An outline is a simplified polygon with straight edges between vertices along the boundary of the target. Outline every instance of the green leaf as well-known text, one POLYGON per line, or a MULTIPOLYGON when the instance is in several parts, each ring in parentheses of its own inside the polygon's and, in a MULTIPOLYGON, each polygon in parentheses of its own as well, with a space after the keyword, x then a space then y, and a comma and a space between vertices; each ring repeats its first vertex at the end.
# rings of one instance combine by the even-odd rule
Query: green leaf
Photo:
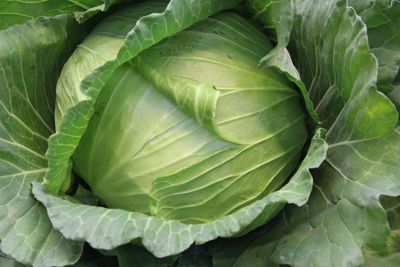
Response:
MULTIPOLYGON (((357 144, 349 145, 347 151, 328 151, 328 160, 316 172, 314 190, 307 204, 301 208, 289 207, 272 224, 235 241, 220 241, 210 245, 213 256, 213 261, 220 266, 246 266, 251 259, 255 266, 276 266, 273 264, 288 264, 292 266, 359 266, 363 264, 367 266, 376 266, 379 262, 383 266, 395 266, 398 259, 398 248, 390 244, 393 235, 389 232, 396 230, 398 226, 398 198, 393 198, 390 203, 384 202, 387 209, 394 209, 395 215, 390 215, 391 230, 388 223, 385 212, 378 200, 381 195, 398 195, 400 189, 398 173, 400 169, 399 162, 400 136, 399 132, 392 132, 381 138, 357 144)), ((399 240, 398 235, 394 241, 399 240)))
POLYGON ((398 195, 400 191, 400 183, 398 175, 400 158, 400 136, 398 132, 394 132, 376 140, 350 144, 328 150, 327 162, 316 173, 315 189, 309 202, 302 210, 293 210, 287 225, 289 233, 278 242, 275 258, 278 262, 290 264, 297 266, 309 266, 310 262, 318 266, 356 266, 363 263, 362 246, 367 246, 380 253, 384 253, 388 250, 387 241, 390 231, 385 212, 379 202, 379 196, 384 195, 398 195), (319 248, 315 253, 309 254, 309 247, 315 247, 319 248), (320 262, 328 257, 330 261, 320 262))
POLYGON ((149 267, 168 267, 172 265, 176 260, 177 256, 173 256, 165 258, 156 258, 149 252, 144 248, 132 245, 125 245, 117 248, 112 251, 107 252, 118 257, 118 262, 120 267, 140 267, 144 266, 149 267))
POLYGON ((392 83, 400 67, 400 34, 399 30, 400 20, 400 1, 396 0, 372 0, 366 5, 360 5, 360 1, 350 1, 350 5, 353 6, 366 24, 368 28, 367 33, 371 50, 378 59, 378 88, 384 92, 390 92, 392 89, 392 83))
POLYGON ((111 5, 122 0, 68 0, 64 1, 56 0, 26 0, 22 1, 14 0, 2 0, 0 3, 0 30, 15 24, 22 24, 32 19, 43 16, 54 16, 64 14, 74 14, 78 21, 82 22, 100 11, 106 11, 111 5))
MULTIPOLYGON (((395 231, 400 230, 400 197, 382 197, 381 199, 381 203, 387 213, 388 217, 388 221, 392 230, 395 231)), ((398 246, 396 249, 400 249, 398 246)))
POLYGON ((393 102, 396 106, 399 111, 400 111, 400 83, 396 83, 392 91, 388 94, 388 96, 393 102))
POLYGON ((205 246, 195 246, 188 250, 187 250, 183 253, 182 253, 176 262, 175 266, 178 267, 187 267, 189 266, 194 267, 192 266, 201 267, 213 267, 211 255, 208 252, 204 247, 205 246))
POLYGON ((331 139, 331 143, 344 141, 374 138, 378 137, 392 129, 397 123, 398 114, 394 110, 390 102, 384 95, 379 93, 376 88, 377 76, 377 63, 375 58, 370 54, 365 26, 360 18, 355 15, 354 10, 347 8, 344 1, 332 1, 328 4, 315 2, 315 6, 311 9, 312 1, 303 1, 296 5, 295 26, 292 35, 293 45, 296 50, 298 67, 303 81, 309 90, 310 95, 323 126, 329 129, 327 134, 331 139))
POLYGON ((318 115, 315 111, 313 102, 311 100, 305 85, 302 81, 298 72, 292 61, 290 54, 286 48, 290 40, 290 35, 293 25, 294 8, 293 1, 289 0, 250 0, 245 1, 245 5, 249 12, 254 14, 252 18, 253 19, 261 23, 267 29, 274 29, 277 41, 277 44, 274 49, 260 60, 260 66, 264 68, 275 68, 285 74, 289 80, 293 82, 299 89, 303 97, 306 108, 313 124, 317 125, 319 121, 318 115))
POLYGON ((5 267, 22 267, 25 265, 21 265, 23 264, 17 262, 13 259, 4 254, 0 251, 0 266, 5 267))
POLYGON ((371 254, 366 254, 364 255, 365 259, 365 263, 360 266, 365 267, 374 267, 378 266, 393 267, 397 267, 400 260, 400 253, 396 253, 388 256, 380 256, 375 254, 369 255, 371 254))
POLYGON ((239 233, 245 233, 257 226, 261 225, 286 203, 301 205, 307 201, 312 181, 310 170, 318 167, 325 157, 327 146, 325 142, 321 137, 321 130, 316 133, 312 141, 307 155, 296 173, 287 184, 278 191, 273 192, 264 198, 249 205, 229 215, 220 218, 212 222, 203 224, 183 224, 177 221, 148 216, 140 213, 76 204, 49 193, 43 186, 37 183, 33 187, 33 191, 36 198, 46 206, 50 218, 55 228, 59 229, 67 238, 74 240, 87 240, 91 246, 100 249, 110 249, 139 238, 144 246, 157 257, 163 257, 176 254, 186 250, 192 243, 201 244, 219 237, 230 237, 239 233), (93 221, 98 222, 93 226, 93 221))
POLYGON ((55 84, 61 68, 70 50, 80 33, 76 32, 70 21, 64 14, 53 18, 41 18, 30 21, 25 24, 13 26, 0 32, 0 179, 0 228, 1 250, 6 254, 25 264, 37 266, 57 266, 72 263, 78 259, 82 249, 82 243, 67 240, 57 231, 53 228, 47 216, 45 208, 31 196, 31 181, 42 181, 47 165, 45 154, 47 147, 47 138, 54 131, 53 114, 55 95, 55 84), (69 34, 76 35, 69 39, 69 34))
POLYGON ((391 232, 388 241, 388 247, 389 251, 384 254, 380 254, 372 250, 365 246, 363 253, 365 260, 365 264, 362 265, 367 267, 380 266, 384 266, 393 267, 397 266, 400 259, 400 201, 400 197, 382 197, 381 200, 382 206, 384 207, 388 217, 388 221, 391 229, 391 232))
POLYGON ((71 267, 101 267, 118 266, 118 262, 119 262, 118 258, 112 253, 103 253, 103 251, 98 251, 92 248, 88 245, 85 245, 82 255, 79 259, 79 261, 72 265, 68 265, 71 267))
POLYGON ((397 123, 398 115, 392 103, 376 89, 378 64, 369 51, 366 27, 353 9, 346 7, 346 1, 320 1, 304 0, 296 3, 292 40, 298 58, 297 62, 302 79, 310 90, 310 94, 323 125, 328 128, 327 139, 329 146, 326 160, 321 167, 313 172, 314 182, 313 192, 307 204, 300 208, 291 207, 287 208, 281 220, 277 220, 274 227, 267 229, 261 237, 251 236, 250 245, 236 258, 237 266, 241 266, 249 256, 258 255, 263 262, 296 266, 358 266, 370 259, 370 255, 390 253, 391 248, 388 244, 391 237, 391 232, 385 211, 379 201, 380 195, 398 196, 400 192, 400 133, 394 130, 397 123))
MULTIPOLYGON (((282 227, 277 229, 271 229, 270 223, 266 226, 256 230, 240 238, 234 239, 221 239, 214 242, 210 242, 208 245, 208 250, 212 257, 213 266, 224 267, 242 267, 247 266, 250 261, 254 267, 275 267, 282 266, 272 261, 273 260, 271 256, 276 246, 276 240, 285 233, 280 231, 282 227), (278 230, 278 232, 274 231, 278 230)), ((286 223, 281 218, 282 212, 273 220, 279 224, 286 223)))

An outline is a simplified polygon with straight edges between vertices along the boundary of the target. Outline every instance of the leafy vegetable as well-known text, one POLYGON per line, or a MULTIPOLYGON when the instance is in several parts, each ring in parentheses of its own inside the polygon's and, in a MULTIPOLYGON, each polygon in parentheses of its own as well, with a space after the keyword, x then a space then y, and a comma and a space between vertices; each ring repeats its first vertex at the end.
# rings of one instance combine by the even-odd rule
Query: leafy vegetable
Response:
MULTIPOLYGON (((275 190, 280 186, 296 165, 307 134, 300 97, 283 76, 279 76, 276 72, 257 70, 258 60, 270 50, 269 40, 238 16, 226 13, 208 19, 141 53, 133 61, 118 68, 102 90, 89 125, 73 157, 75 170, 90 185, 92 190, 109 207, 141 212, 169 219, 178 219, 183 222, 198 223, 210 221, 239 209, 275 190)), ((141 9, 133 5, 133 10, 125 9, 98 26, 80 47, 67 64, 60 79, 57 102, 61 113, 72 104, 68 102, 82 97, 73 81, 76 72, 83 73, 89 62, 102 62, 97 57, 103 57, 102 49, 106 47, 109 52, 114 43, 124 39, 111 38, 108 43, 109 36, 125 34, 119 31, 129 22, 129 16, 134 17, 141 9)), ((134 19, 128 28, 134 27, 134 19)), ((147 4, 145 12, 149 13, 147 4)))
POLYGON ((71 1, 35 0, 18 1, 6 0, 0 3, 0 266, 17 266, 24 264, 38 266, 105 266, 118 264, 124 266, 394 266, 399 260, 400 134, 399 130, 400 2, 396 0, 345 1, 289 0, 175 0, 159 2, 146 1, 78 0, 71 1))

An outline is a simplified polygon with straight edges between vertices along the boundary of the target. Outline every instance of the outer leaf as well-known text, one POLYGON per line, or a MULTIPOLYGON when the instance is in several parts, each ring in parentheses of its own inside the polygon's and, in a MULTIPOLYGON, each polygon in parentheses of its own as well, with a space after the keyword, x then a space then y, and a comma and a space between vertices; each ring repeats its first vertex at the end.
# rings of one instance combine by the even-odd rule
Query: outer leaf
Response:
POLYGON ((0 266, 5 267, 22 267, 25 266, 17 262, 11 258, 4 254, 0 251, 0 266))
MULTIPOLYGON (((284 233, 280 231, 276 232, 275 229, 271 229, 268 225, 241 238, 230 240, 218 240, 209 244, 208 249, 212 257, 213 266, 224 267, 236 267, 247 266, 250 261, 254 267, 276 267, 281 266, 273 261, 271 255, 275 249, 276 243, 275 239, 279 239, 284 233)), ((275 220, 280 224, 285 223, 281 219, 281 214, 277 216, 275 220)), ((283 230, 280 227, 278 230, 283 230)))
POLYGON ((120 267, 140 267, 144 266, 149 267, 168 267, 172 265, 175 261, 177 257, 169 257, 160 259, 156 258, 150 253, 145 249, 141 247, 130 245, 126 245, 117 248, 110 253, 115 254, 118 258, 118 262, 120 267))
POLYGON ((392 90, 391 85, 400 67, 400 34, 399 30, 400 22, 400 0, 371 0, 367 5, 365 1, 363 6, 362 1, 350 1, 350 5, 354 6, 356 10, 368 27, 368 37, 371 50, 377 58, 379 66, 378 71, 378 88, 386 93, 392 90))
POLYGON ((1 250, 22 263, 38 266, 54 266, 65 265, 76 261, 82 251, 82 243, 67 240, 57 231, 53 228, 47 216, 46 211, 31 195, 31 181, 41 181, 47 166, 47 161, 44 154, 47 148, 47 138, 53 131, 54 92, 56 80, 70 48, 75 41, 69 38, 69 34, 73 32, 76 37, 80 35, 75 30, 66 16, 62 15, 51 18, 44 18, 33 20, 23 25, 14 26, 0 32, 0 208, 0 228, 1 250))
POLYGON ((39 184, 34 185, 33 190, 35 197, 46 206, 53 225, 63 233, 67 238, 75 240, 87 240, 91 246, 101 249, 110 249, 135 239, 140 238, 144 246, 157 257, 162 257, 179 253, 188 248, 192 243, 201 244, 219 237, 227 237, 248 231, 247 227, 251 223, 258 225, 262 224, 267 218, 283 205, 289 202, 301 206, 307 199, 311 184, 311 175, 309 169, 318 167, 325 157, 327 147, 319 131, 314 138, 307 155, 299 169, 287 185, 277 191, 254 203, 231 214, 206 224, 185 224, 172 220, 167 220, 138 213, 76 204, 52 195, 39 184), (84 222, 97 222, 95 227, 90 223, 84 222))
POLYGON ((400 259, 400 232, 399 234, 400 226, 400 197, 382 197, 381 202, 386 211, 388 215, 388 221, 390 225, 391 231, 390 236, 388 242, 389 253, 382 255, 380 255, 371 249, 365 248, 363 252, 365 259, 365 264, 362 266, 367 266, 371 267, 376 266, 387 266, 391 267, 397 266, 400 259))
MULTIPOLYGON (((251 259, 255 266, 276 266, 273 264, 288 264, 292 266, 361 266, 398 266, 398 247, 391 245, 388 237, 390 230, 385 213, 378 201, 379 195, 384 194, 391 195, 399 192, 398 174, 400 169, 399 163, 400 135, 397 131, 379 139, 357 144, 349 145, 346 152, 341 151, 340 157, 344 159, 340 166, 342 170, 338 173, 332 160, 337 160, 333 152, 328 151, 328 162, 318 169, 316 175, 316 185, 309 202, 301 208, 289 207, 282 216, 277 218, 273 227, 266 227, 261 231, 252 233, 234 242, 230 241, 217 242, 211 246, 214 264, 218 266, 246 266, 251 259), (352 162, 353 167, 344 164, 352 162), (394 249, 396 253, 392 254, 394 249)), ((397 216, 391 216, 391 222, 392 230, 397 229, 397 216)), ((398 206, 398 197, 394 200, 398 206)), ((398 241, 398 235, 393 241, 398 241)))
POLYGON ((388 96, 393 102, 396 106, 399 111, 400 109, 400 83, 397 83, 394 87, 392 91, 388 94, 388 96))
POLYGON ((369 255, 367 254, 364 256, 366 261, 362 266, 365 267, 374 267, 378 266, 393 267, 397 267, 400 260, 400 254, 398 253, 384 257, 375 255, 369 255))
POLYGON ((62 14, 75 14, 77 20, 82 22, 100 11, 105 11, 113 4, 122 0, 69 0, 65 1, 55 0, 26 0, 22 1, 14 0, 4 0, 0 2, 0 29, 4 29, 15 24, 21 24, 35 18, 43 16, 54 16, 62 14))
POLYGON ((260 60, 260 66, 264 68, 272 67, 276 68, 286 75, 300 90, 303 96, 306 108, 314 125, 320 121, 314 109, 314 105, 311 100, 305 85, 302 81, 289 53, 286 48, 289 42, 293 23, 293 15, 294 10, 293 1, 289 0, 250 0, 244 2, 250 12, 254 13, 253 19, 259 21, 268 29, 274 29, 276 34, 277 44, 275 48, 270 53, 260 60))
POLYGON ((296 7, 295 27, 292 35, 298 58, 297 60, 302 78, 309 89, 310 94, 323 125, 330 129, 328 133, 331 137, 331 142, 338 142, 346 140, 368 139, 378 137, 396 125, 398 116, 386 97, 376 91, 377 72, 377 63, 374 57, 369 53, 368 40, 366 34, 366 28, 361 19, 357 17, 352 9, 348 9, 342 1, 326 3, 315 3, 315 7, 310 8, 312 1, 301 1, 296 7), (305 15, 310 18, 305 20, 305 15), (369 124, 373 121, 373 126, 369 124))
POLYGON ((88 245, 86 245, 83 252, 81 257, 80 257, 79 261, 69 267, 103 267, 118 266, 118 259, 112 254, 108 255, 93 249, 88 245))
POLYGON ((400 191, 400 184, 398 174, 400 169, 399 162, 400 134, 395 132, 376 140, 357 143, 335 148, 328 152, 327 162, 318 170, 315 190, 308 205, 301 211, 293 210, 288 223, 289 234, 278 243, 275 259, 279 262, 283 262, 297 266, 308 266, 312 264, 319 266, 357 266, 363 262, 361 247, 366 245, 382 254, 388 251, 387 242, 390 229, 386 219, 386 215, 378 200, 380 195, 398 195, 400 191), (315 253, 309 254, 309 247, 315 247, 319 248, 315 253), (328 257, 329 261, 321 261, 328 257))
POLYGON ((400 230, 400 197, 382 197, 381 202, 386 211, 388 215, 388 221, 392 230, 396 231, 400 230))
POLYGON ((358 266, 364 262, 363 247, 380 254, 390 252, 388 244, 390 228, 386 218, 386 214, 379 202, 380 195, 396 196, 400 194, 400 178, 398 174, 400 170, 400 134, 394 130, 398 115, 391 102, 376 90, 377 62, 369 52, 366 28, 360 18, 356 16, 353 9, 347 7, 345 1, 319 1, 305 0, 296 3, 296 14, 292 36, 296 49, 301 76, 310 90, 311 97, 316 105, 317 111, 325 126, 329 128, 327 135, 330 145, 326 161, 315 173, 315 188, 307 205, 301 208, 288 208, 288 216, 273 229, 247 250, 244 254, 263 251, 267 258, 272 258, 275 263, 297 266, 358 266))
POLYGON ((186 267, 190 266, 203 267, 211 267, 213 266, 211 257, 207 250, 202 246, 197 246, 185 251, 179 258, 176 262, 175 266, 178 267, 186 267))

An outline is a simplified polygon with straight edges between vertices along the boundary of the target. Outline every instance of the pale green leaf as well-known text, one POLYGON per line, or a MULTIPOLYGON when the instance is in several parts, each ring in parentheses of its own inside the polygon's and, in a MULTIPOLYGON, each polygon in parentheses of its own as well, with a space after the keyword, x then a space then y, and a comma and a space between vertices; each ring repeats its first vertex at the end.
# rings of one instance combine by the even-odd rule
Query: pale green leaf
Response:
MULTIPOLYGON (((54 126, 53 115, 56 79, 72 45, 76 40, 68 38, 69 34, 75 31, 69 19, 63 15, 52 18, 42 18, 30 21, 25 24, 13 26, 5 30, 0 31, 0 228, 1 250, 6 254, 25 264, 36 266, 58 266, 72 263, 79 258, 82 248, 82 242, 68 241, 56 230, 52 227, 44 207, 31 196, 31 181, 41 181, 46 171, 47 161, 45 154, 47 147, 47 138, 53 131, 54 126)), ((75 33, 77 37, 81 34, 75 33)))

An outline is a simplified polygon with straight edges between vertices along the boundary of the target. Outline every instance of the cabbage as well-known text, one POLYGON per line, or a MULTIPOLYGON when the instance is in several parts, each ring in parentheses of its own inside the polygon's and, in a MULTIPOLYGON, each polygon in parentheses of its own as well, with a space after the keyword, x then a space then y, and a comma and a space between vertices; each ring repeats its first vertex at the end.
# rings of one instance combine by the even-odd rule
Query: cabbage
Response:
MULTIPOLYGON (((270 42, 256 27, 234 13, 222 13, 206 19, 144 51, 132 60, 119 67, 105 85, 97 101, 93 117, 73 156, 74 170, 87 182, 91 189, 108 207, 140 212, 168 219, 175 219, 189 223, 204 223, 235 211, 279 188, 296 167, 307 136, 305 125, 305 113, 300 95, 286 77, 274 69, 261 69, 257 67, 259 59, 273 48, 270 42)), ((71 80, 86 67, 94 68, 102 59, 104 50, 119 44, 126 33, 120 30, 133 27, 141 7, 150 13, 149 5, 139 7, 133 6, 111 16, 97 26, 70 58, 60 77, 57 89, 57 106, 60 114, 71 105, 83 98, 71 80)))
POLYGON ((398 266, 399 258, 400 137, 399 127, 400 1, 306 0, 177 0, 133 3, 125 0, 8 0, 0 2, 0 266, 127 266, 318 266, 398 266))

